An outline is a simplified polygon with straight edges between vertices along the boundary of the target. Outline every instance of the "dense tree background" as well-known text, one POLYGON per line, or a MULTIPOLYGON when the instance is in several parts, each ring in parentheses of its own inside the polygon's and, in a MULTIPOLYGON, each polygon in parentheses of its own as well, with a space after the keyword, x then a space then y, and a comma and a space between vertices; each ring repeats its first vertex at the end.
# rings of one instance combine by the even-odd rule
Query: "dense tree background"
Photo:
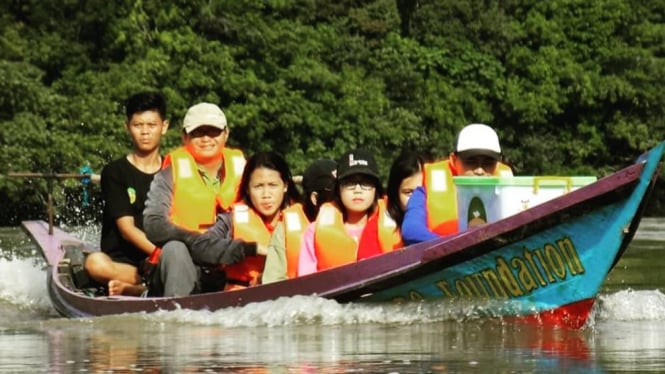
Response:
MULTIPOLYGON (((605 0, 512 0, 500 1, 458 0, 438 1, 416 0, 212 0, 75 0, 1 0, 0 17, 0 225, 15 225, 20 219, 42 217, 46 182, 5 177, 11 171, 72 173, 87 163, 98 173, 105 163, 126 153, 131 144, 123 128, 122 101, 130 94, 143 89, 161 90, 167 96, 172 127, 164 145, 165 151, 179 144, 181 120, 188 106, 200 101, 216 102, 225 110, 232 130, 230 143, 251 155, 254 151, 272 149, 285 155, 296 173, 315 157, 336 157, 351 147, 365 147, 375 152, 386 176, 391 161, 402 148, 416 148, 441 157, 450 151, 456 132, 465 124, 481 121, 498 129, 507 158, 520 174, 605 175, 632 162, 637 155, 663 139, 665 102, 665 4, 661 1, 605 0)), ((81 211, 81 182, 70 180, 57 183, 55 191, 60 219, 77 210, 94 217, 99 214, 95 186, 88 186, 93 205, 81 211)), ((660 215, 665 208, 661 184, 649 212, 660 215)))

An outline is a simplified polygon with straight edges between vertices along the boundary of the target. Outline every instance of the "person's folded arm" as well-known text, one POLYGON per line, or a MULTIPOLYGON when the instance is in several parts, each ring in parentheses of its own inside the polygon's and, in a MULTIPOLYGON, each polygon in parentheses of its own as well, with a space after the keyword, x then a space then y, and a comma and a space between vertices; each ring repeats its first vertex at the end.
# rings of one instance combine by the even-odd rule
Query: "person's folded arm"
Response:
POLYGON ((171 167, 167 167, 155 175, 148 192, 143 215, 143 228, 147 238, 153 243, 160 246, 169 241, 180 241, 185 242, 195 233, 173 223, 170 217, 173 199, 173 180, 171 167))
POLYGON ((231 217, 231 213, 223 213, 218 215, 215 224, 211 227, 205 233, 192 235, 186 238, 185 242, 190 250, 192 260, 196 263, 204 265, 211 265, 222 264, 227 265, 241 262, 247 256, 255 256, 257 253, 257 244, 254 242, 248 242, 232 239, 231 217))
POLYGON ((403 241, 407 245, 425 241, 441 237, 428 229, 427 218, 426 195, 424 187, 420 186, 414 190, 408 201, 404 217, 401 228, 401 233, 403 241))

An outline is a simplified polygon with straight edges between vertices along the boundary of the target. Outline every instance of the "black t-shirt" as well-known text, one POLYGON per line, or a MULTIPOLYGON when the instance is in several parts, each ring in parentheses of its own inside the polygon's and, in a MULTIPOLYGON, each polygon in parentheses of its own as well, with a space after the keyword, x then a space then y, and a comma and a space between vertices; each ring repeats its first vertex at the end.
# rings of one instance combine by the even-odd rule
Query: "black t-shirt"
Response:
POLYGON ((137 266, 146 257, 145 253, 123 238, 116 223, 116 219, 125 216, 132 216, 137 228, 143 230, 143 212, 149 188, 155 174, 146 174, 135 167, 128 161, 126 156, 107 164, 104 168, 101 175, 101 188, 104 201, 101 241, 101 249, 115 261, 128 263, 137 266))

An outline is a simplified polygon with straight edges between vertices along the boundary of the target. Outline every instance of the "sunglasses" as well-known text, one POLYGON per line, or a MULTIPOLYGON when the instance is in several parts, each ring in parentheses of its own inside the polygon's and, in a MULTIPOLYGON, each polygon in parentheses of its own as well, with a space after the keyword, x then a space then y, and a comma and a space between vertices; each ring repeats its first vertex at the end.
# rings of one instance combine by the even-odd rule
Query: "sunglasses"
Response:
POLYGON ((368 191, 372 190, 376 187, 373 181, 365 179, 358 179, 354 178, 352 179, 346 179, 340 182, 340 188, 347 190, 355 190, 356 186, 360 186, 361 190, 368 191))
POLYGON ((226 129, 220 129, 215 127, 207 126, 202 126, 192 130, 189 134, 189 136, 193 138, 197 138, 207 136, 213 138, 215 138, 221 135, 222 133, 226 131, 226 129))

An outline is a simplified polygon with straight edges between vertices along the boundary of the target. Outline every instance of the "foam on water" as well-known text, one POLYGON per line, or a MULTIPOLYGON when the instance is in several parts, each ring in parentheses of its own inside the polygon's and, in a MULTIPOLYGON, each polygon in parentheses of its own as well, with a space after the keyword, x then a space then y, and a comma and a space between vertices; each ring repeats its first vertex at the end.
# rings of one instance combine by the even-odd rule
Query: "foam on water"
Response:
MULTIPOLYGON (((442 301, 400 304, 378 303, 358 303, 340 304, 335 301, 313 296, 297 296, 293 297, 282 297, 275 300, 250 304, 243 307, 228 308, 217 311, 194 311, 185 309, 130 316, 126 315, 121 318, 139 318, 159 322, 170 322, 231 327, 281 326, 306 325, 340 325, 369 323, 390 324, 406 324, 450 320, 462 321, 482 318, 487 315, 479 304, 442 301)), ((48 297, 46 286, 46 273, 43 262, 33 258, 20 258, 8 259, 0 258, 0 301, 19 309, 26 309, 41 313, 54 312, 48 297)), ((629 289, 610 294, 600 295, 592 317, 597 321, 608 320, 621 321, 660 320, 665 319, 665 294, 658 290, 633 290, 629 289)))
POLYGON ((599 298, 596 319, 601 320, 633 321, 642 320, 665 320, 665 294, 658 290, 642 290, 638 291, 627 289, 612 294, 602 295, 599 298))
POLYGON ((300 325, 338 325, 372 323, 389 324, 405 324, 446 320, 460 320, 478 318, 475 307, 470 305, 464 306, 459 304, 439 302, 396 304, 380 303, 382 304, 355 303, 341 304, 335 301, 313 296, 295 296, 293 297, 281 297, 275 300, 249 304, 243 307, 229 308, 217 311, 198 311, 182 310, 167 312, 160 312, 144 316, 153 320, 233 327, 279 326, 300 325))
POLYGON ((46 273, 43 263, 34 259, 25 258, 8 260, 0 257, 0 299, 16 305, 31 307, 37 309, 51 309, 51 304, 49 300, 46 285, 46 273))
MULTIPOLYGON (((316 325, 324 326, 364 324, 403 325, 448 321, 466 322, 486 318, 489 313, 476 303, 464 303, 449 301, 398 304, 384 303, 356 303, 340 304, 335 301, 313 296, 296 296, 292 297, 282 297, 275 300, 249 304, 243 307, 226 308, 218 311, 198 311, 183 309, 172 311, 162 311, 150 314, 142 313, 105 317, 101 319, 137 319, 157 323, 171 323, 212 326, 227 328, 294 326, 316 325)), ((591 321, 597 322, 608 321, 624 321, 657 320, 665 319, 665 295, 658 291, 633 291, 628 290, 600 296, 591 316, 591 321)))

